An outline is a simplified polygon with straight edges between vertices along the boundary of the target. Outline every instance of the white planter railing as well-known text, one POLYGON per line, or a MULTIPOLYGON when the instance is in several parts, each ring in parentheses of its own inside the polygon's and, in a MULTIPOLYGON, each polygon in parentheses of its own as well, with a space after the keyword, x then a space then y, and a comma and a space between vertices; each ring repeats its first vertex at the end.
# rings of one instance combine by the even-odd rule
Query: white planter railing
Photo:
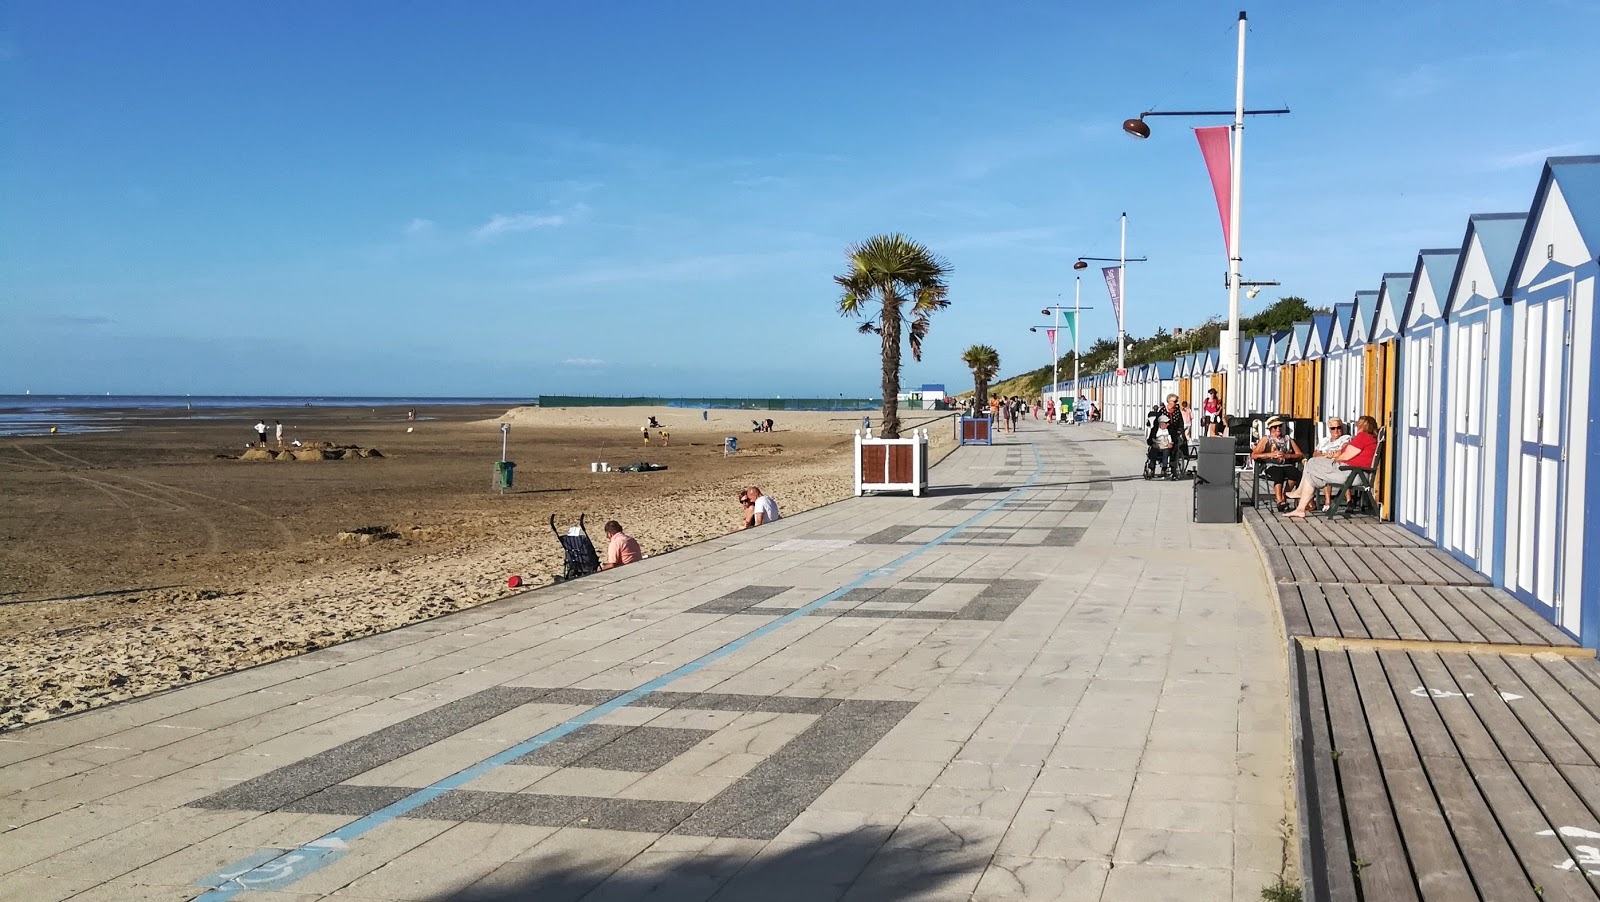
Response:
POLYGON ((867 492, 908 492, 919 498, 928 488, 928 434, 926 429, 918 430, 913 429, 909 437, 898 439, 872 438, 870 431, 865 434, 858 430, 855 434, 855 494, 859 496, 867 492))

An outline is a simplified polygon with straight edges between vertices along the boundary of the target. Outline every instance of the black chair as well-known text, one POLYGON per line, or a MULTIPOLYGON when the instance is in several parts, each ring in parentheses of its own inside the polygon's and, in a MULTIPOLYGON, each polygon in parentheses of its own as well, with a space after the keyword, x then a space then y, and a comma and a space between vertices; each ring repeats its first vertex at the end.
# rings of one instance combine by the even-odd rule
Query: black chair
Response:
POLYGON ((1383 454, 1387 441, 1387 427, 1378 429, 1377 443, 1372 466, 1363 468, 1341 465, 1339 469, 1346 474, 1343 484, 1337 488, 1325 512, 1328 517, 1341 515, 1348 519, 1354 512, 1377 517, 1380 511, 1375 496, 1375 478, 1383 460, 1383 454))
POLYGON ((563 574, 556 579, 557 582, 571 580, 599 572, 600 564, 596 550, 586 532, 585 515, 580 515, 575 534, 563 534, 556 526, 554 513, 549 520, 550 527, 557 537, 563 549, 563 574))

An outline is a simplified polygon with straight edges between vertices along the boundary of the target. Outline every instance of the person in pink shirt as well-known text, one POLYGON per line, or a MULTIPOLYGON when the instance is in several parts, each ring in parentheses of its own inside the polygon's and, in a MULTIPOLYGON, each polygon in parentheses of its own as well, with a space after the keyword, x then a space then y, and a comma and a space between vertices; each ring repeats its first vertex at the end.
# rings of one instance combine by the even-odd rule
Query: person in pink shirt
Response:
POLYGON ((636 540, 626 534, 617 520, 607 521, 604 527, 608 540, 606 559, 601 568, 603 570, 611 569, 640 560, 642 556, 640 547, 636 540))

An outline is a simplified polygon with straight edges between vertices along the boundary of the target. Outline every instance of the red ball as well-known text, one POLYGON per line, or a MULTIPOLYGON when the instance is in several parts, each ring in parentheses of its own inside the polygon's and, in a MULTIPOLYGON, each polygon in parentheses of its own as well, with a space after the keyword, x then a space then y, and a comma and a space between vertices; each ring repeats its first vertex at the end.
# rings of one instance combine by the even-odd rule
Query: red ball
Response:
POLYGON ((508 578, 507 583, 508 587, 513 588, 517 588, 521 586, 522 582, 520 575, 513 575, 508 578))

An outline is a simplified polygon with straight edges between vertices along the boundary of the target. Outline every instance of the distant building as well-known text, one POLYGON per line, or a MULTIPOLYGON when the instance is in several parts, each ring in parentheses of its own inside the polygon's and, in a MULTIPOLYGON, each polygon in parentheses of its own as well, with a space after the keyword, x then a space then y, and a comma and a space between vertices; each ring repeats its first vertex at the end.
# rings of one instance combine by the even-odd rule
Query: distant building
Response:
POLYGON ((949 397, 944 384, 933 384, 923 384, 919 389, 903 392, 898 395, 901 406, 910 409, 944 409, 948 404, 949 397))

